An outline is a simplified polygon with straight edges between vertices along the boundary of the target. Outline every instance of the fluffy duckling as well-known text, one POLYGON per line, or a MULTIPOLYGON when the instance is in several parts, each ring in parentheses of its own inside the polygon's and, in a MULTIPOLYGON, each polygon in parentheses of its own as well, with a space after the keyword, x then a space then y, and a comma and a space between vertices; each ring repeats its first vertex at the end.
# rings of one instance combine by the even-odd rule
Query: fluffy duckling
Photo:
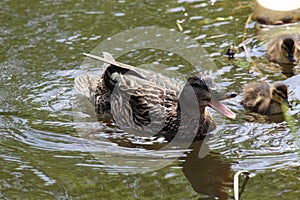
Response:
POLYGON ((252 112, 256 112, 262 114, 277 114, 282 113, 282 103, 286 103, 290 108, 291 106, 288 100, 288 89, 286 85, 281 82, 278 82, 274 83, 271 87, 268 83, 264 82, 251 82, 253 83, 246 84, 243 89, 243 99, 242 103, 245 108, 252 112))
POLYGON ((216 86, 212 78, 201 75, 196 75, 189 78, 186 84, 180 86, 168 78, 161 75, 124 64, 116 62, 111 56, 106 53, 103 58, 90 55, 86 56, 109 63, 104 70, 98 79, 97 86, 90 86, 91 81, 86 75, 78 77, 75 81, 75 87, 78 85, 79 90, 86 90, 90 98, 95 105, 96 111, 100 113, 104 110, 108 110, 116 124, 126 131, 142 134, 146 133, 150 137, 154 134, 158 137, 162 136, 169 141, 178 135, 182 138, 186 139, 191 138, 202 139, 206 133, 216 128, 216 125, 206 108, 210 107, 229 118, 234 119, 235 115, 233 112, 220 103, 222 99, 235 97, 232 94, 228 96, 222 95, 216 91, 216 86))
POLYGON ((292 64, 299 61, 300 57, 300 47, 298 42, 295 37, 296 36, 290 35, 281 35, 281 36, 274 38, 269 44, 267 48, 267 56, 269 61, 278 63, 283 64, 292 64))

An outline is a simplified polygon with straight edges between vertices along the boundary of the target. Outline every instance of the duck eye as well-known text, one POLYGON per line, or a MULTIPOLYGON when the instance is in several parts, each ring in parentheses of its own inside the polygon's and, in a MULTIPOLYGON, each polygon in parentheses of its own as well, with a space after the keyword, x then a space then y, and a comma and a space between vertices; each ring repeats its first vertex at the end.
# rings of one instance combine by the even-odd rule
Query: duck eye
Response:
POLYGON ((273 93, 273 95, 281 101, 282 101, 286 98, 287 94, 286 96, 283 92, 276 90, 274 90, 273 93))
POLYGON ((288 54, 292 52, 285 46, 283 46, 283 48, 288 54))
POLYGON ((262 102, 260 101, 255 105, 258 107, 260 107, 262 104, 262 102))

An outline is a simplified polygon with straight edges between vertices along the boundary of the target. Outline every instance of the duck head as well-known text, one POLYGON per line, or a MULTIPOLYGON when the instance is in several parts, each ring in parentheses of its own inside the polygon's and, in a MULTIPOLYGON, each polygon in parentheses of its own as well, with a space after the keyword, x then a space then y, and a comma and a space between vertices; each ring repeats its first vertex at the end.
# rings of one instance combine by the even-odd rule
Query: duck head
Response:
POLYGON ((271 86, 270 93, 271 99, 276 102, 280 104, 285 103, 286 103, 288 107, 292 107, 288 100, 288 89, 286 85, 281 82, 276 82, 271 86))
POLYGON ((295 53, 296 49, 295 45, 295 40, 291 38, 286 38, 282 40, 281 48, 282 52, 285 57, 288 58, 289 61, 293 63, 296 62, 295 57, 295 53))
MULTIPOLYGON (((187 84, 188 84, 192 87, 193 91, 192 92, 196 95, 198 102, 198 104, 200 108, 204 108, 208 106, 220 113, 233 120, 236 116, 233 112, 220 102, 221 101, 225 99, 227 99, 235 97, 237 95, 232 93, 228 95, 224 95, 220 93, 217 91, 217 87, 215 83, 212 78, 201 75, 195 75, 197 76, 190 77, 187 84)), ((182 94, 185 95, 189 96, 189 94, 182 94)))

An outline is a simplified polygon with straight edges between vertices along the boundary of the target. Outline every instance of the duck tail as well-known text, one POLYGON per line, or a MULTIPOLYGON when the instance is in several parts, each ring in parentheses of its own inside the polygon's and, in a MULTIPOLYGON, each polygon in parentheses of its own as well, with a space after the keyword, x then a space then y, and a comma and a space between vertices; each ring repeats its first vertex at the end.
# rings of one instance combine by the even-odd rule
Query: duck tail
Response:
POLYGON ((74 88, 76 92, 85 96, 92 100, 93 96, 93 95, 96 89, 97 83, 97 77, 95 76, 90 75, 86 73, 85 73, 75 78, 75 83, 74 88))
MULTIPOLYGON (((76 92, 87 97, 92 100, 94 97, 94 93, 96 89, 98 79, 97 76, 89 75, 88 73, 84 73, 75 78, 75 83, 74 88, 76 92)), ((114 59, 111 54, 110 54, 107 52, 103 52, 103 57, 108 60, 113 61, 114 61, 114 59)), ((104 65, 104 69, 108 67, 109 67, 110 64, 106 63, 104 65)))

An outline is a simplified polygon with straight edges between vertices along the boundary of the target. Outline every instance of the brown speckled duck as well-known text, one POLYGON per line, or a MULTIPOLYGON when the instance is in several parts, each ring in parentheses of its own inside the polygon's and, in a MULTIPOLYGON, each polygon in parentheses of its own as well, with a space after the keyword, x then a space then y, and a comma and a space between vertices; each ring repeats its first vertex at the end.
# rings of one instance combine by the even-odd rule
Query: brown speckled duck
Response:
POLYGON ((278 63, 283 64, 289 64, 298 63, 300 58, 300 47, 298 42, 295 36, 291 34, 285 34, 274 38, 268 45, 267 50, 267 56, 269 61, 278 63))
POLYGON ((264 82, 251 82, 253 83, 246 84, 243 89, 243 99, 242 103, 245 108, 250 111, 262 114, 277 114, 282 113, 282 104, 285 103, 290 107, 291 107, 288 100, 288 89, 286 85, 281 82, 278 82, 274 83, 271 87, 268 83, 264 82))
POLYGON ((216 86, 212 78, 201 75, 196 75, 188 79, 185 84, 180 86, 167 77, 159 74, 116 62, 109 53, 104 53, 104 58, 99 57, 88 54, 84 54, 90 57, 108 63, 102 73, 98 78, 97 83, 90 78, 89 75, 82 75, 76 78, 75 83, 75 88, 84 93, 90 98, 98 113, 109 112, 116 123, 121 128, 129 132, 148 134, 147 136, 162 136, 168 140, 172 139, 177 135, 181 138, 202 139, 206 133, 214 129, 216 125, 206 108, 210 107, 229 118, 234 119, 235 115, 233 112, 220 103, 220 100, 236 96, 234 93, 228 96, 222 95, 216 91, 216 86))

